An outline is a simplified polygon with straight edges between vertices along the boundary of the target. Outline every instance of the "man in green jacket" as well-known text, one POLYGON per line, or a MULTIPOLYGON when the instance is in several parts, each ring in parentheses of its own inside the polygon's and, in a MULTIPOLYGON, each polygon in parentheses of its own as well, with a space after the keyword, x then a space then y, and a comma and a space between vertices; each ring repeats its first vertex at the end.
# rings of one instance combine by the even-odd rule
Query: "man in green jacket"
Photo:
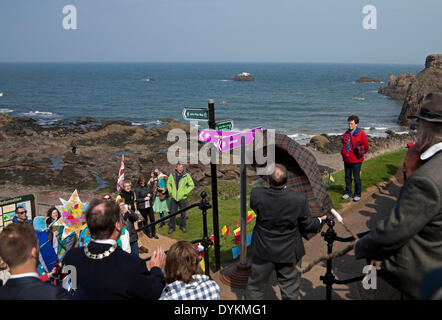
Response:
MULTIPOLYGON (((194 183, 189 173, 184 170, 184 166, 180 163, 176 164, 176 168, 170 175, 167 182, 167 188, 170 198, 170 213, 174 213, 180 209, 187 207, 187 198, 194 188, 194 183)), ((181 215, 180 225, 180 229, 184 232, 186 232, 186 212, 184 211, 181 215)), ((176 215, 169 220, 169 234, 175 231, 176 225, 176 215)))

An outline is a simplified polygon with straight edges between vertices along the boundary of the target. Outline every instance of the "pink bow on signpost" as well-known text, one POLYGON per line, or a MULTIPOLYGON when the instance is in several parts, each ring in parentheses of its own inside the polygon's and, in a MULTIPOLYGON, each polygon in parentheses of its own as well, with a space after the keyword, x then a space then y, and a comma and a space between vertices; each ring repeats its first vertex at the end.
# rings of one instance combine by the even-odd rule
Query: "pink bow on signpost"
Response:
POLYGON ((208 130, 206 129, 201 131, 199 135, 200 142, 212 143, 216 146, 219 152, 222 152, 236 148, 241 146, 241 138, 244 133, 245 139, 245 144, 248 145, 252 144, 257 130, 263 130, 262 126, 252 129, 243 133, 235 131, 226 131, 208 130))

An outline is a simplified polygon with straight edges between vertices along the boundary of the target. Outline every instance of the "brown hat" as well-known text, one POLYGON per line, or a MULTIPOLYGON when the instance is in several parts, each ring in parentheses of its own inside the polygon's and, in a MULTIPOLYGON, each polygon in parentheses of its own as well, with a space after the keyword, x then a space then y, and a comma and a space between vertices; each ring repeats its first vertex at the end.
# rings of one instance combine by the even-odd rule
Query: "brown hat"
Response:
POLYGON ((429 93, 426 97, 418 115, 417 118, 425 120, 431 122, 442 122, 442 93, 429 93))

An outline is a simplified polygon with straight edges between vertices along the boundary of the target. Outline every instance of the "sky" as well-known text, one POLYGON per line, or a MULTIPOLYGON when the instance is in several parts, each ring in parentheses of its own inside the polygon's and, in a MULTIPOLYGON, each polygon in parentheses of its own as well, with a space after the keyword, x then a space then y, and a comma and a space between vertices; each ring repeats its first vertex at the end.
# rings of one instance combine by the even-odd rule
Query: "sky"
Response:
POLYGON ((442 53, 442 1, 438 0, 275 0, 46 0, 0 0, 0 62, 70 62, 74 61, 125 62, 293 62, 423 64, 426 56, 432 53, 442 53), (362 10, 367 5, 375 5, 377 16, 377 29, 364 30, 362 23, 365 15, 362 10), (62 27, 67 14, 63 14, 63 8, 68 5, 75 6, 77 13, 77 30, 67 30, 62 27))

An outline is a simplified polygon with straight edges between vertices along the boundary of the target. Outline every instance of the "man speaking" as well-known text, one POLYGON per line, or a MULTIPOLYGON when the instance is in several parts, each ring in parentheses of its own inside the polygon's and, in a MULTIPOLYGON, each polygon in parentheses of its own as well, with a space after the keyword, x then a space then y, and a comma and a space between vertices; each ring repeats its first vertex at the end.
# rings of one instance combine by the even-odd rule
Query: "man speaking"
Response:
POLYGON ((269 188, 259 187, 253 189, 250 198, 250 206, 257 215, 256 224, 253 233, 251 247, 253 252, 251 273, 248 280, 248 284, 244 294, 245 300, 263 300, 264 291, 271 273, 275 270, 279 287, 280 287, 282 299, 287 300, 295 300, 299 298, 300 278, 301 274, 297 268, 301 266, 301 258, 305 255, 305 250, 300 233, 315 233, 320 230, 321 222, 326 219, 325 215, 319 218, 313 218, 305 194, 287 188, 287 170, 283 165, 275 164, 275 169, 272 175, 268 176, 269 188))

